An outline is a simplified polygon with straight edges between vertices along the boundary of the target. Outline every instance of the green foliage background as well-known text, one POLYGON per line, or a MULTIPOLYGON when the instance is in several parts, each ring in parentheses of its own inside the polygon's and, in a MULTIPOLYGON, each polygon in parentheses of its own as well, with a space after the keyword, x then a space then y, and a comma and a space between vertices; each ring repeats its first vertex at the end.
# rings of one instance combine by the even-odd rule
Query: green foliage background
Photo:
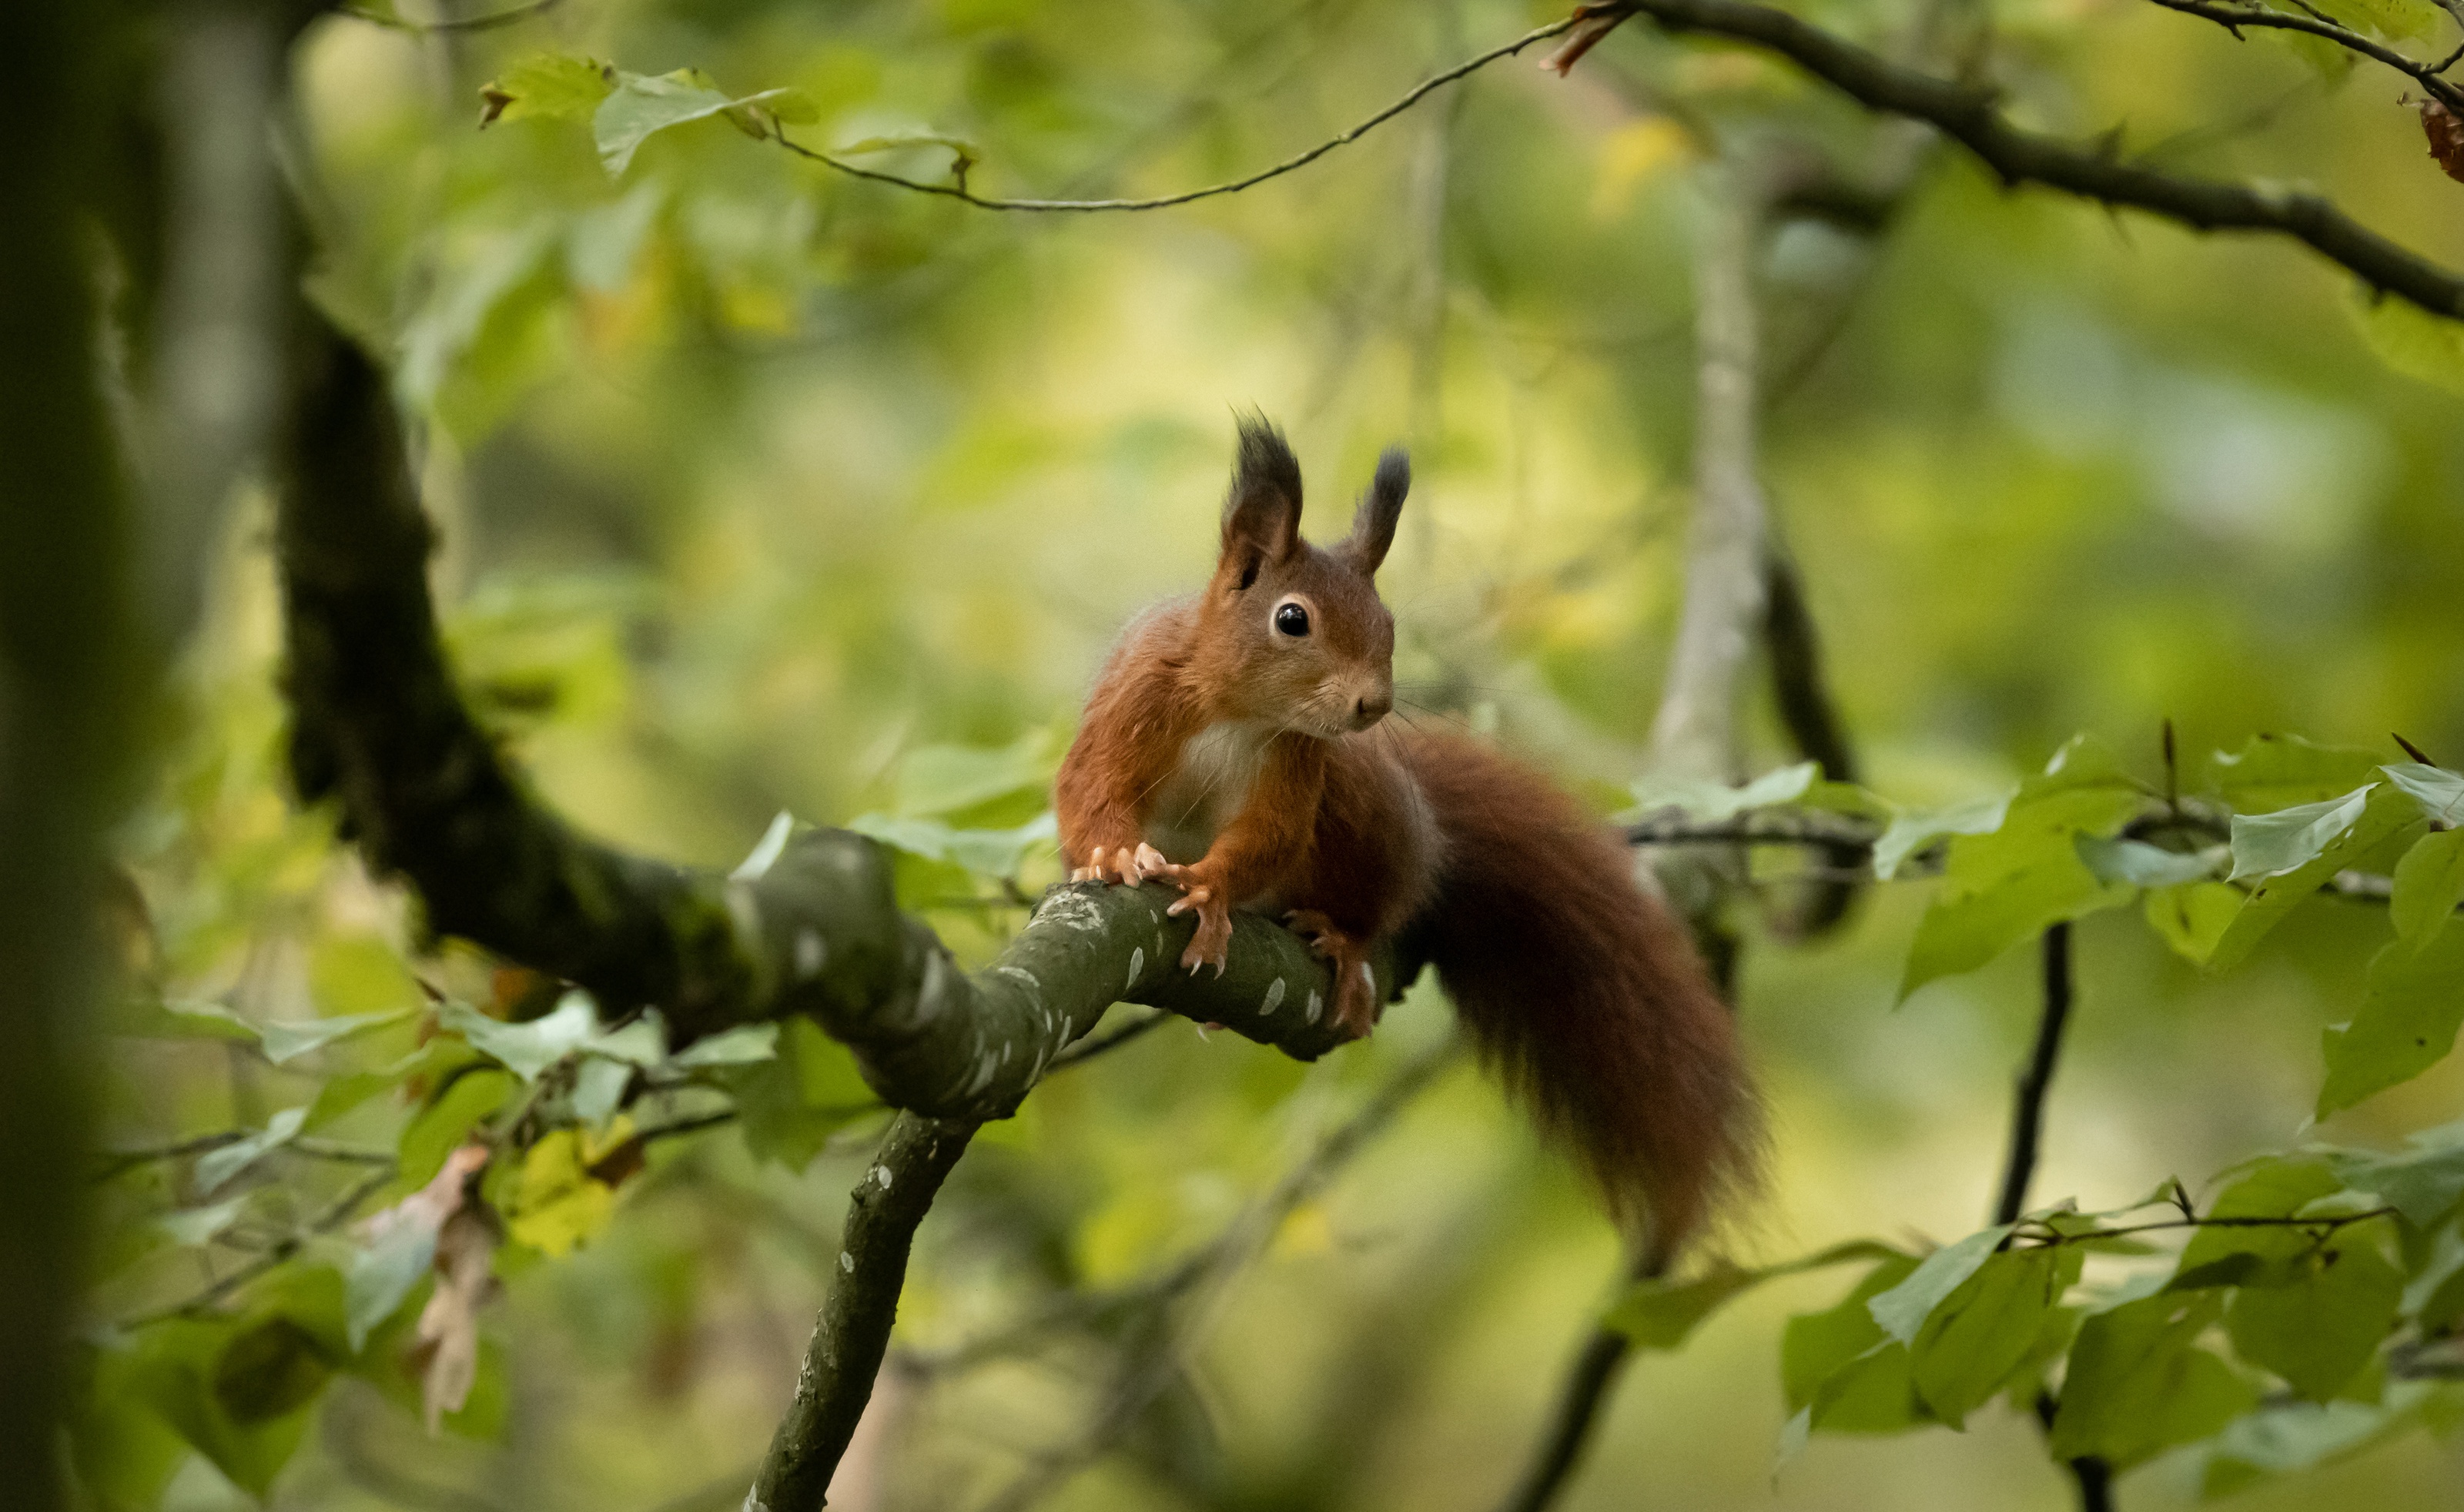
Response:
MULTIPOLYGON (((299 122, 324 247, 317 291, 395 356, 405 404, 432 421, 423 463, 454 652, 476 699, 543 793, 581 823, 655 853, 728 865, 781 810, 889 837, 911 902, 979 957, 1019 916, 981 902, 1053 877, 1036 788, 1066 743, 1079 697, 1114 628, 1206 566, 1234 407, 1259 405, 1288 427, 1310 475, 1315 534, 1338 530, 1378 447, 1416 447, 1417 486, 1384 587, 1400 622, 1397 671, 1412 718, 1462 719, 1532 755, 1611 811, 1638 768, 1682 585, 1697 150, 1664 109, 1739 141, 1793 132, 1847 161, 1891 150, 1885 130, 1780 68, 1635 24, 1559 83, 1508 61, 1309 169, 1246 193, 1156 214, 998 215, 830 175, 718 115, 650 135, 620 175, 605 167, 588 121, 521 104, 476 130, 479 84, 539 78, 542 52, 643 75, 694 68, 726 97, 800 90, 796 140, 953 139, 983 193, 1162 192, 1280 158, 1350 124, 1436 67, 1546 18, 1516 6, 575 0, 502 32, 448 39, 336 19, 301 55, 299 122)), ((2464 431, 2455 367, 2401 313, 2372 312, 2319 262, 2272 242, 2200 239, 2041 195, 2007 193, 1950 157, 1877 244, 1798 224, 1777 237, 1771 265, 1767 476, 1829 649, 1869 788, 1916 810, 2006 790, 2086 731, 2143 789, 2162 790, 2158 730, 2179 732, 2186 785, 2254 733, 2286 730, 2397 762, 2399 730, 2437 759, 2464 762, 2464 431)), ((349 1229, 315 1236, 232 1322, 162 1325, 98 1353, 83 1465, 104 1503, 227 1506, 259 1470, 279 1505, 733 1506, 790 1381, 861 1153, 828 1140, 862 1094, 843 1058, 814 1037, 732 1084, 755 1148, 725 1130, 660 1145, 572 1255, 504 1251, 478 1388, 431 1445, 392 1360, 417 1307, 354 1320, 349 1229)), ((1533 1438, 1564 1359, 1617 1291, 1615 1242, 1562 1168, 1482 1082, 1454 1072, 1227 1292, 1170 1393, 1127 1451, 1070 1481, 1054 1506, 1454 1506, 1486 1503, 1533 1438)), ((214 557, 209 621, 187 657, 174 767, 122 840, 153 931, 132 953, 177 1004, 217 998, 249 1023, 381 1016, 293 1057, 248 1049, 247 1031, 162 1021, 114 1044, 112 1142, 126 1148, 278 1119, 354 1148, 451 1148, 399 1094, 472 1050, 422 1046, 414 974, 473 1003, 523 985, 424 949, 400 897, 288 809, 278 774, 277 653, 262 498, 245 502, 214 557)), ((2010 1080, 2035 1008, 2032 953, 1954 940, 1931 969, 1921 921, 1964 884, 1877 887, 1835 941, 1750 939, 1742 1017, 1775 1104, 1778 1181, 1728 1247, 1741 1263, 1774 1262, 1858 1237, 1955 1241, 1990 1215, 2010 1080)), ((1307 1068, 1173 1024, 1039 1092, 987 1131, 927 1228, 902 1323, 924 1348, 982 1334, 1060 1286, 1131 1281, 1206 1239, 1445 1013, 1424 989, 1368 1043, 1307 1068)), ((2325 1080, 2321 1030, 2357 1015, 2386 976, 2387 909, 2328 900, 2299 907, 2238 966, 2203 974, 2124 908, 2079 926, 2080 1006, 2057 1086, 2038 1200, 2114 1207, 2317 1137, 2356 1151, 2455 1117, 2464 1075, 2444 1063, 2306 1127, 2325 1080)), ((1861 1309, 1915 1262, 1775 1276, 1640 1361, 1568 1507, 2064 1505, 2033 1420, 1984 1399, 1998 1382, 1919 1383, 1960 1434, 1819 1435, 1772 1473, 1808 1362, 1875 1326, 1861 1309)), ((2308 180, 2408 245, 2464 260, 2464 189, 2440 174, 2385 80, 2124 0, 2022 0, 1994 11, 1994 49, 2020 118, 2189 171, 2308 180)), ((279 1240, 363 1173, 276 1150, 211 1191, 194 1161, 115 1176, 99 1242, 95 1320, 123 1319, 188 1293, 279 1240)), ((969 1506, 1089 1411, 1101 1330, 1038 1357, 907 1386, 879 1504, 969 1506)), ((2425 1434, 2248 1488, 2220 1486, 2205 1446, 2160 1457, 2123 1483, 2128 1505, 2234 1488, 2241 1505, 2456 1504, 2453 1446, 2425 1434)), ((2244 1361, 2176 1397, 2299 1386, 2335 1364, 2271 1353, 2261 1287, 2129 1304, 2104 1331, 2222 1328, 2244 1361)), ((1914 24, 1903 7, 1825 4, 1804 13, 1887 46, 1914 24)), ((2013 1249, 1975 1274, 2019 1298, 2079 1248, 2013 1249)), ((2423 1255, 2357 1239, 2345 1290, 2384 1291, 2423 1255)), ((941 143, 891 146, 862 160, 929 179, 948 168, 941 143)), ((2293 1161, 2300 1202, 2359 1182, 2346 1168, 2293 1161)), ((459 1113, 497 1110, 514 1079, 481 1070, 459 1113)), ((2269 812, 2380 780, 2235 803, 2269 812)))

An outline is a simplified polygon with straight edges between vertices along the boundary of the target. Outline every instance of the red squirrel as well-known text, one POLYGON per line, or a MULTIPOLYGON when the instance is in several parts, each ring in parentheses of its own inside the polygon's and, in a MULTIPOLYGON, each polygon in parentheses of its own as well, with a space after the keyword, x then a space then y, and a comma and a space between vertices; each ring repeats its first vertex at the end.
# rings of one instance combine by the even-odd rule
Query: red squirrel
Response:
POLYGON ((1302 478, 1283 435, 1262 419, 1242 420, 1215 575, 1199 594, 1161 603, 1133 621, 1103 667, 1054 787, 1062 851, 1073 881, 1166 882, 1182 889, 1170 910, 1199 917, 1181 965, 1222 969, 1234 908, 1280 917, 1332 965, 1336 1021, 1353 1037, 1368 1035, 1381 1012, 1368 960, 1376 944, 1409 931, 1434 965, 1474 1044, 1550 1132, 1572 1145, 1622 1225, 1646 1236, 1645 1254, 1662 1264, 1726 1194, 1753 1180, 1761 1115, 1731 1021, 1680 925, 1636 882, 1625 847, 1542 778, 1473 739, 1386 723, 1393 702, 1393 619, 1375 587, 1410 484, 1406 454, 1387 449, 1342 541, 1324 550, 1301 538, 1302 478))

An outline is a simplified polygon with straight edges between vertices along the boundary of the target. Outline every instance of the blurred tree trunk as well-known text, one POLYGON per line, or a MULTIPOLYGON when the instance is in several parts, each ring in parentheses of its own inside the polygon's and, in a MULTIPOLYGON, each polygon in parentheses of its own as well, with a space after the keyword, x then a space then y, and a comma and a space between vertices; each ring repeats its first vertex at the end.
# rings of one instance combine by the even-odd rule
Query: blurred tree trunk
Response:
POLYGON ((0 98, 0 127, 11 143, 0 199, 9 222, 0 255, 0 450, 8 479, 0 509, 0 1186, 9 1206, 0 1242, 0 1467, 11 1505, 46 1512, 64 1503, 57 1427, 79 1258, 82 1172, 90 1118, 88 1041, 101 979, 97 913, 104 829, 125 797, 142 680, 142 653, 127 588, 132 549, 129 488, 120 470, 104 399, 97 296, 101 240, 93 216, 113 126, 108 53, 120 38, 116 8, 37 4, 10 7, 0 31, 15 77, 0 98))

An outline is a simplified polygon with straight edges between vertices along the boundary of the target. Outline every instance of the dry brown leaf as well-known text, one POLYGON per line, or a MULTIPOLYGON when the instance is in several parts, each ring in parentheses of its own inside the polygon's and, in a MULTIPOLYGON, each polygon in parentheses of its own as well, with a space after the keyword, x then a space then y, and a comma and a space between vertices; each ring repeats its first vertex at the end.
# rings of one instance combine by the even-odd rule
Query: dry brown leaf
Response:
POLYGON ((495 1290, 491 1260, 497 1241, 495 1227, 479 1209, 464 1207, 452 1214, 438 1236, 434 1263, 439 1279, 417 1325, 413 1353, 421 1368, 423 1407, 429 1434, 438 1433, 443 1416, 466 1404, 476 1377, 479 1352, 478 1311, 495 1290))
POLYGON ((2464 120, 2438 100, 2426 99, 2419 105, 2420 115, 2431 154, 2450 178, 2464 183, 2464 120))

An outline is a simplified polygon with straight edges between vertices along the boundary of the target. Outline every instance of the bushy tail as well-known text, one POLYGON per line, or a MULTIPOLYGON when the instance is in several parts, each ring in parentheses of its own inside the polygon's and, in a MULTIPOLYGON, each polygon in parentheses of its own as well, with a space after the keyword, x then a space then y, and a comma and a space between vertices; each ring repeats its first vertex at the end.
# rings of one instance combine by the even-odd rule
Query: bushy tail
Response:
POLYGON ((1603 1192, 1614 1216, 1640 1243, 1646 1264, 1662 1265, 1721 1202, 1756 1183, 1763 1137, 1759 1102, 1741 1056, 1731 1015, 1717 997, 1682 926, 1635 882, 1626 847, 1542 778, 1481 744, 1449 734, 1413 734, 1402 746, 1434 812, 1445 844, 1438 891, 1411 931, 1437 969, 1473 1042, 1546 1132, 1571 1146, 1603 1192))

